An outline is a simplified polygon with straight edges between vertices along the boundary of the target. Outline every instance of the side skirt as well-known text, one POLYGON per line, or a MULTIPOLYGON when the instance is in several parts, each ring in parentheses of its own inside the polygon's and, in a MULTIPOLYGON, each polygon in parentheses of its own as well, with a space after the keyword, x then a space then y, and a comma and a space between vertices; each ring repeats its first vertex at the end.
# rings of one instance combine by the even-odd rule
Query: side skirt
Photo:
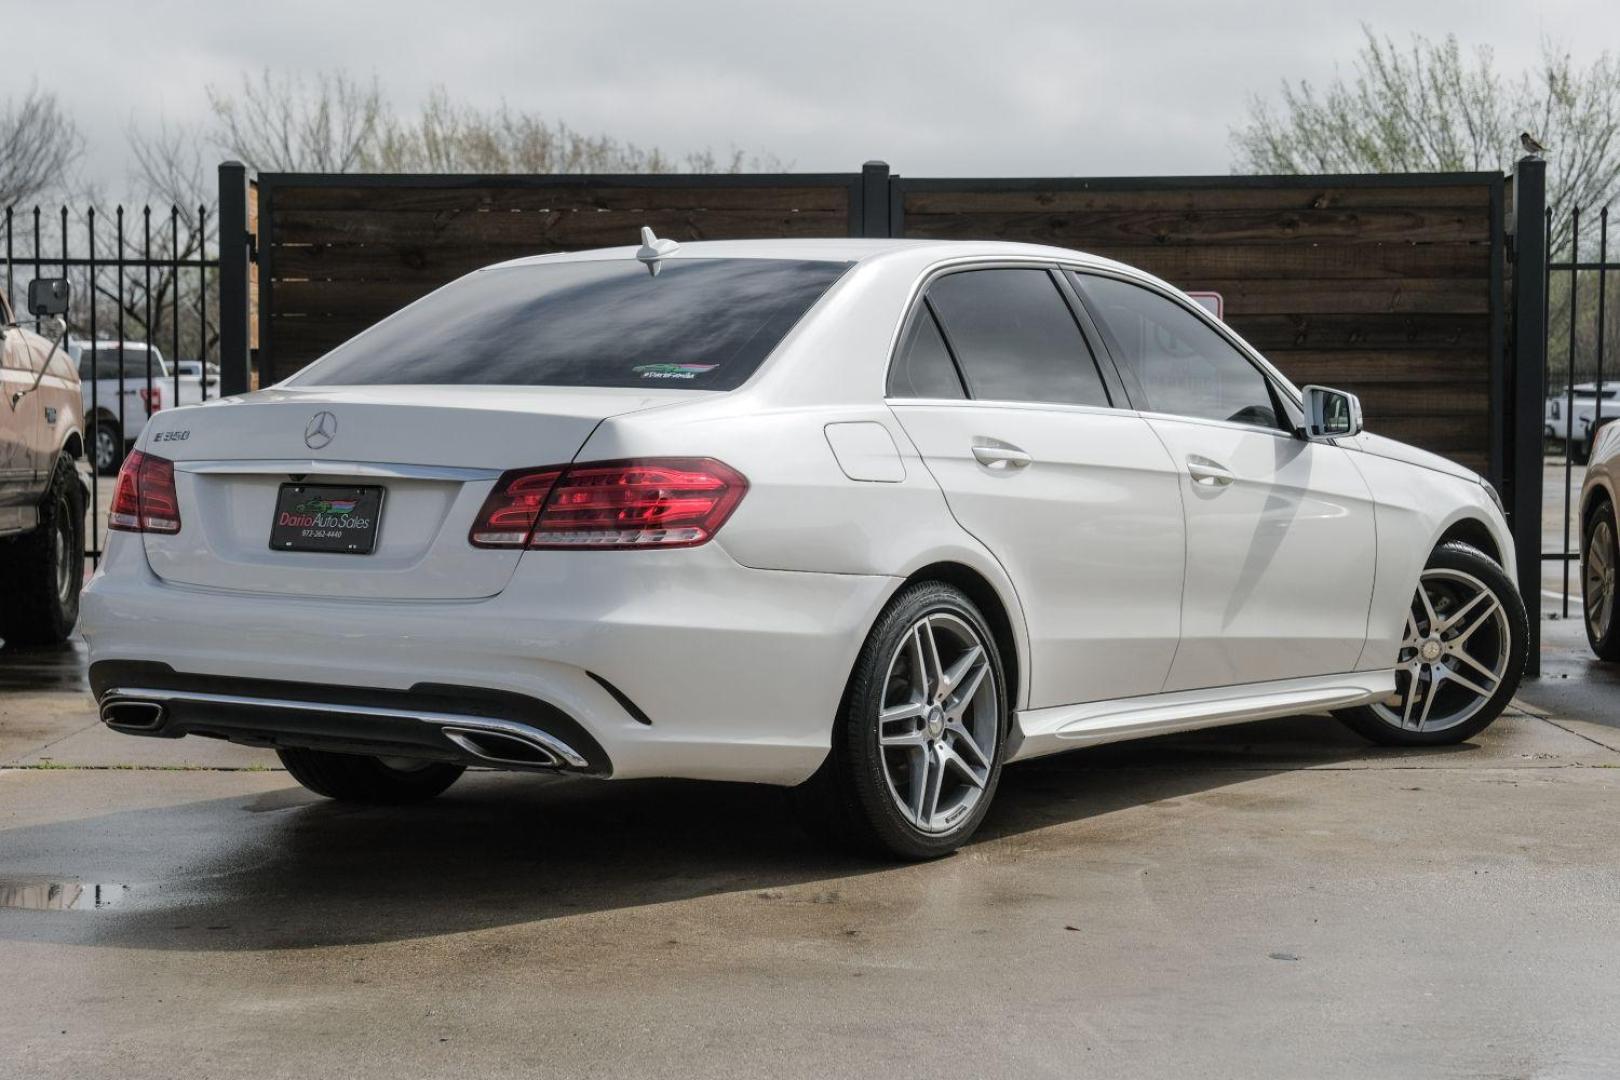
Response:
POLYGON ((1393 669, 1341 674, 1229 686, 1022 711, 1014 716, 1021 739, 1014 738, 1017 749, 1009 760, 1024 760, 1086 746, 1282 716, 1337 709, 1374 702, 1392 695, 1395 689, 1393 669))

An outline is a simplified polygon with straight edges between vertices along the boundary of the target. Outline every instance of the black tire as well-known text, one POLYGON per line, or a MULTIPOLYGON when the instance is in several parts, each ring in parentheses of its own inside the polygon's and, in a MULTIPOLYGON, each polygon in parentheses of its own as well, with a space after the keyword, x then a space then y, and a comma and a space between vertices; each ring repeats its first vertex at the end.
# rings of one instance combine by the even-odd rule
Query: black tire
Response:
POLYGON ((1336 715, 1354 731, 1378 745, 1409 747, 1453 745, 1469 740, 1487 728, 1509 704, 1521 681, 1526 663, 1529 634, 1526 613, 1519 592, 1502 568, 1483 552, 1465 543, 1451 542, 1434 549, 1424 570, 1448 570, 1467 574, 1484 585, 1501 605, 1508 629, 1507 660, 1499 683, 1479 710, 1453 726, 1432 730, 1413 730, 1398 726, 1370 705, 1339 711, 1336 715))
POLYGON ((927 860, 951 854, 972 836, 987 813, 999 782, 1009 723, 1009 697, 1002 659, 988 623, 969 598, 953 587, 937 582, 923 582, 907 587, 892 600, 879 617, 856 660, 833 731, 831 753, 815 776, 795 791, 797 806, 807 831, 844 847, 904 860, 927 860), (921 619, 934 614, 951 616, 970 627, 983 647, 993 688, 995 742, 983 788, 969 811, 945 831, 930 832, 918 827, 901 812, 890 789, 878 736, 878 719, 890 671, 890 661, 908 633, 921 619))
POLYGON ((96 472, 102 475, 116 475, 127 453, 128 446, 121 433, 121 426, 116 417, 97 417, 87 434, 92 466, 96 472))
POLYGON ((0 542, 0 594, 7 598, 0 606, 0 638, 13 647, 57 644, 67 639, 77 622, 84 570, 84 518, 83 493, 71 458, 61 454, 40 507, 38 527, 24 534, 0 542))
POLYGON ((1572 463, 1576 465, 1585 466, 1589 464, 1593 442, 1593 436, 1591 432, 1577 439, 1572 440, 1569 445, 1569 455, 1572 463))
POLYGON ((398 805, 422 802, 435 797, 451 786, 465 770, 462 766, 439 762, 422 762, 410 769, 394 767, 375 757, 343 754, 300 748, 283 748, 276 752, 289 774, 311 792, 342 802, 381 805, 398 805))
POLYGON ((1597 657, 1607 661, 1620 661, 1620 618, 1616 617, 1616 572, 1620 565, 1620 547, 1616 544, 1620 533, 1613 506, 1607 498, 1600 498, 1588 514, 1583 527, 1581 554, 1581 569, 1583 621, 1590 646, 1597 657), (1604 579, 1605 585, 1599 597, 1593 599, 1594 558, 1600 564, 1595 575, 1604 579), (1606 616, 1607 626, 1602 625, 1606 616))

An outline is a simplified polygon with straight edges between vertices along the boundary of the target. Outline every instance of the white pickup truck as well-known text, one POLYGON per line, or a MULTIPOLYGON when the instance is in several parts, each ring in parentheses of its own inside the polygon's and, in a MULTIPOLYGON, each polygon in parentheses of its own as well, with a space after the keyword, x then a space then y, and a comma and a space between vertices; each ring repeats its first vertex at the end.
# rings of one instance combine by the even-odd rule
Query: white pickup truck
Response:
MULTIPOLYGON (((178 375, 179 396, 176 401, 176 375, 158 348, 139 342, 108 340, 75 343, 68 349, 78 365, 83 391, 83 414, 89 419, 93 464, 101 474, 115 473, 151 415, 166 407, 194 404, 205 399, 201 377, 191 373, 178 375)), ((210 397, 218 396, 216 389, 206 394, 210 397)))

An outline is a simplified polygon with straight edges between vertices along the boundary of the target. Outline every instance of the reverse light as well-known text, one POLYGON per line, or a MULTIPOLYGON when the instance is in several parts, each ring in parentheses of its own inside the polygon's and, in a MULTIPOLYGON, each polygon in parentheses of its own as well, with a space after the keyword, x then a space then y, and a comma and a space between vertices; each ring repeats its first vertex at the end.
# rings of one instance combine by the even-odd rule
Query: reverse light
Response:
POLYGON ((137 391, 142 401, 148 417, 163 408, 163 399, 161 387, 153 385, 145 388, 138 388, 137 391))
POLYGON ((109 510, 108 527, 117 531, 174 534, 180 531, 181 523, 172 461, 155 455, 132 450, 121 466, 109 510))
POLYGON ((596 462, 510 471, 501 476, 482 507, 468 536, 473 546, 564 549, 593 548, 619 549, 697 546, 712 538, 746 493, 748 480, 728 466, 711 458, 654 458, 596 462))

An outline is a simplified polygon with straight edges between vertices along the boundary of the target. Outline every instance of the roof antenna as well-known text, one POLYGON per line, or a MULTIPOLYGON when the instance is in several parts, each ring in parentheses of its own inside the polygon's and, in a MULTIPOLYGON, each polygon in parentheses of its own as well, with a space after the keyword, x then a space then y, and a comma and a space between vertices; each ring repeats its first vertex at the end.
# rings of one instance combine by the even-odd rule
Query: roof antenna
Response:
POLYGON ((642 226, 641 231, 642 245, 636 253, 636 258, 647 264, 650 274, 656 276, 661 268, 660 260, 677 250, 680 245, 675 240, 658 238, 650 227, 642 226))

